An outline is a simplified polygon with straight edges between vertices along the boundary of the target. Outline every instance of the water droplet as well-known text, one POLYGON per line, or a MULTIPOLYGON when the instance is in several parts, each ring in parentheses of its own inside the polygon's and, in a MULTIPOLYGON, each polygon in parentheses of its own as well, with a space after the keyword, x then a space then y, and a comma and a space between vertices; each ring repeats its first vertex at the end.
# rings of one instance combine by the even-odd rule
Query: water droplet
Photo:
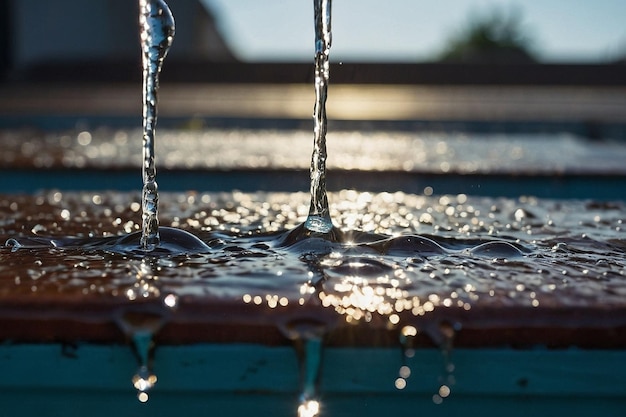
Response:
POLYGON ((406 388, 407 383, 406 378, 400 377, 399 377, 395 380, 394 385, 398 390, 402 390, 405 388, 406 388))
POLYGON ((551 249, 552 252, 567 252, 567 244, 563 242, 559 242, 555 244, 551 249))
POLYGON ((314 417, 319 415, 320 407, 320 403, 315 400, 309 400, 301 403, 298 407, 297 414, 298 412, 298 417, 314 417))
POLYGON ((470 250, 470 254, 477 256, 485 256, 499 258, 507 258, 523 256, 524 252, 516 246, 508 242, 502 241, 494 241, 490 242, 486 242, 478 245, 470 250))
POLYGON ((40 224, 36 224, 31 230, 31 231, 33 234, 37 234, 41 232, 43 232, 47 230, 46 227, 40 224))
POLYGON ((446 250, 439 244, 431 239, 421 236, 416 235, 412 236, 399 236, 388 239, 384 244, 383 253, 393 256, 422 256, 441 255, 446 253, 446 250))
POLYGON ((169 294, 164 297, 164 304, 168 307, 172 309, 176 308, 178 305, 178 299, 179 297, 175 294, 169 294))
POLYGON ((9 238, 5 243, 5 246, 10 247, 11 247, 11 252, 15 252, 19 250, 22 246, 22 245, 17 239, 13 238, 9 238))
POLYGON ((143 403, 147 402, 149 398, 148 392, 153 388, 157 381, 156 375, 151 372, 146 366, 140 366, 136 374, 133 376, 132 381, 133 385, 137 391, 137 396, 139 401, 143 403))
POLYGON ((139 362, 139 367, 131 382, 137 391, 139 401, 144 402, 148 401, 148 392, 153 388, 157 381, 157 377, 151 370, 151 365, 154 349, 154 345, 152 340, 153 332, 146 330, 135 332, 132 337, 133 346, 139 362))

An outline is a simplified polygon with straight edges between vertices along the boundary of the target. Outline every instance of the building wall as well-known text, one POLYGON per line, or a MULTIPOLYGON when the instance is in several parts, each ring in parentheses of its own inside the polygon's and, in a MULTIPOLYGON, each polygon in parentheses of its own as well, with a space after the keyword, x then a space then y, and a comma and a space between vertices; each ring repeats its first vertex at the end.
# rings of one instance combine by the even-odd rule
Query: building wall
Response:
MULTIPOLYGON (((138 2, 130 0, 57 0, 53 1, 31 0, 4 0, 10 2, 12 28, 10 35, 12 67, 23 68, 43 62, 54 62, 72 60, 128 60, 139 56, 138 25, 138 2)), ((174 45, 170 53, 171 57, 190 59, 211 59, 217 61, 228 61, 234 59, 214 25, 213 17, 198 1, 186 0, 167 0, 176 20, 176 36, 174 45)))

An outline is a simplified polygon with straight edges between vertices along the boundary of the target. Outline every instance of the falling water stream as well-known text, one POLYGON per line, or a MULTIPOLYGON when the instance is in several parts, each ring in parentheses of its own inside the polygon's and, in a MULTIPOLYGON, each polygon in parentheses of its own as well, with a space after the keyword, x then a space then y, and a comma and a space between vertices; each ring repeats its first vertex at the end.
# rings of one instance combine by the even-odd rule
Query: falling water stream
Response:
MULTIPOLYGON (((171 228, 167 229, 159 228, 158 212, 159 202, 158 187, 156 179, 156 164, 155 141, 158 107, 159 78, 164 61, 173 42, 175 31, 175 22, 171 11, 164 0, 139 0, 139 22, 142 57, 143 91, 143 141, 142 154, 143 158, 142 169, 143 186, 142 191, 142 225, 139 243, 142 251, 151 252, 172 245, 190 249, 194 246, 201 249, 203 244, 194 236, 181 230, 171 228)), ((129 237, 132 246, 134 237, 129 237)))
MULTIPOLYGON (((331 39, 331 0, 314 0, 315 32, 315 68, 314 147, 312 158, 310 194, 246 193, 168 195, 159 207, 154 148, 159 73, 174 35, 174 19, 163 0, 139 0, 144 79, 143 189, 141 206, 122 193, 86 195, 56 192, 0 200, 0 235, 6 242, 0 249, 0 296, 24 297, 30 303, 38 297, 77 296, 91 307, 117 299, 125 308, 115 309, 114 321, 132 344, 139 368, 132 380, 140 401, 145 402, 157 379, 152 367, 155 336, 172 316, 213 323, 225 316, 243 323, 277 328, 294 344, 300 362, 301 380, 298 417, 312 417, 320 414, 320 385, 326 335, 346 326, 365 325, 373 331, 395 331, 403 351, 396 379, 388 382, 403 391, 413 377, 410 363, 418 337, 425 333, 442 352, 443 371, 432 401, 442 403, 454 390, 453 340, 466 314, 504 306, 537 310, 544 306, 584 307, 598 304, 623 308, 626 245, 621 237, 623 206, 573 202, 569 204, 528 199, 518 201, 470 198, 464 195, 433 197, 394 193, 369 194, 346 191, 331 194, 331 205, 326 192, 326 107, 331 39), (141 213, 141 225, 133 220, 141 213), (214 304, 226 310, 212 311, 214 304)), ((488 326, 501 320, 523 320, 519 317, 495 317, 476 313, 473 325, 488 326)), ((104 308, 88 317, 101 317, 104 308)))
POLYGON ((328 92, 329 73, 330 69, 329 57, 332 38, 331 27, 331 0, 314 0, 315 48, 314 68, 315 72, 315 100, 313 119, 314 117, 314 146, 310 171, 311 183, 310 187, 311 197, 311 203, 308 217, 305 223, 306 228, 311 231, 321 233, 329 233, 333 227, 330 215, 326 190, 326 165, 327 155, 326 140, 327 126, 326 103, 328 92))
POLYGON ((141 247, 148 252, 159 245, 158 198, 158 188, 156 180, 155 151, 155 132, 157 120, 157 114, 159 78, 163 63, 173 41, 175 30, 175 23, 171 12, 164 0, 139 0, 140 13, 139 20, 142 55, 143 79, 143 160, 142 169, 143 185, 142 198, 143 220, 141 242, 141 247))
MULTIPOLYGON (((326 105, 330 69, 329 56, 332 39, 331 24, 331 0, 314 0, 315 50, 314 64, 315 76, 315 101, 313 117, 314 121, 314 142, 310 173, 311 183, 310 187, 311 199, 309 213, 304 224, 305 228, 312 232, 328 235, 333 228, 328 201, 326 187, 326 165, 327 155, 326 140, 327 126, 326 105)), ((322 365, 322 335, 304 338, 304 355, 299 359, 303 362, 301 366, 303 390, 300 396, 300 404, 297 411, 299 417, 314 417, 319 415, 319 400, 317 392, 319 381, 319 375, 322 365)))

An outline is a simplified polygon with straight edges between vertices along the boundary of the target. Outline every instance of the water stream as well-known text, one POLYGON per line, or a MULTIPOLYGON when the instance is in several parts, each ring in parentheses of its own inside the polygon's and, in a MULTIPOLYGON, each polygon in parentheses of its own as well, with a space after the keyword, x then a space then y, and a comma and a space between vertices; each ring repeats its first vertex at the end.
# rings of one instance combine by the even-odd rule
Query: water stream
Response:
POLYGON ((327 127, 326 102, 328 93, 329 73, 330 68, 329 57, 332 37, 331 30, 331 0, 314 0, 315 46, 315 56, 314 61, 315 79, 314 84, 315 88, 314 123, 314 147, 312 157, 310 173, 311 183, 310 187, 311 197, 311 203, 308 217, 304 226, 311 231, 321 233, 329 233, 333 227, 330 216, 326 191, 326 164, 327 156, 326 139, 327 127))
POLYGON ((157 114, 159 78, 163 63, 173 41, 175 30, 175 23, 171 12, 164 0, 139 0, 140 13, 139 18, 140 35, 142 54, 143 80, 143 156, 142 173, 143 181, 142 200, 143 218, 141 242, 141 247, 148 252, 159 245, 158 198, 158 186, 156 181, 155 148, 155 132, 157 120, 157 114))

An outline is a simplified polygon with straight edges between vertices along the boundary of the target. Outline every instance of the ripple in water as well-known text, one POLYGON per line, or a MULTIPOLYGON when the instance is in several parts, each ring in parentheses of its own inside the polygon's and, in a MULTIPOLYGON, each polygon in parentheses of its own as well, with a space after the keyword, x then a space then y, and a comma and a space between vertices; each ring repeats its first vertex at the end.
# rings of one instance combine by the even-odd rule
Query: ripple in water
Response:
MULTIPOLYGON (((142 232, 135 232, 127 235, 97 238, 63 237, 35 237, 13 238, 8 239, 5 244, 14 251, 21 249, 38 249, 49 248, 72 249, 87 251, 105 251, 133 255, 141 259, 147 255, 141 244, 142 232)), ((194 235, 186 231, 170 227, 159 227, 159 233, 163 239, 159 245, 150 252, 150 256, 168 256, 182 254, 198 254, 211 252, 209 246, 194 235)))

